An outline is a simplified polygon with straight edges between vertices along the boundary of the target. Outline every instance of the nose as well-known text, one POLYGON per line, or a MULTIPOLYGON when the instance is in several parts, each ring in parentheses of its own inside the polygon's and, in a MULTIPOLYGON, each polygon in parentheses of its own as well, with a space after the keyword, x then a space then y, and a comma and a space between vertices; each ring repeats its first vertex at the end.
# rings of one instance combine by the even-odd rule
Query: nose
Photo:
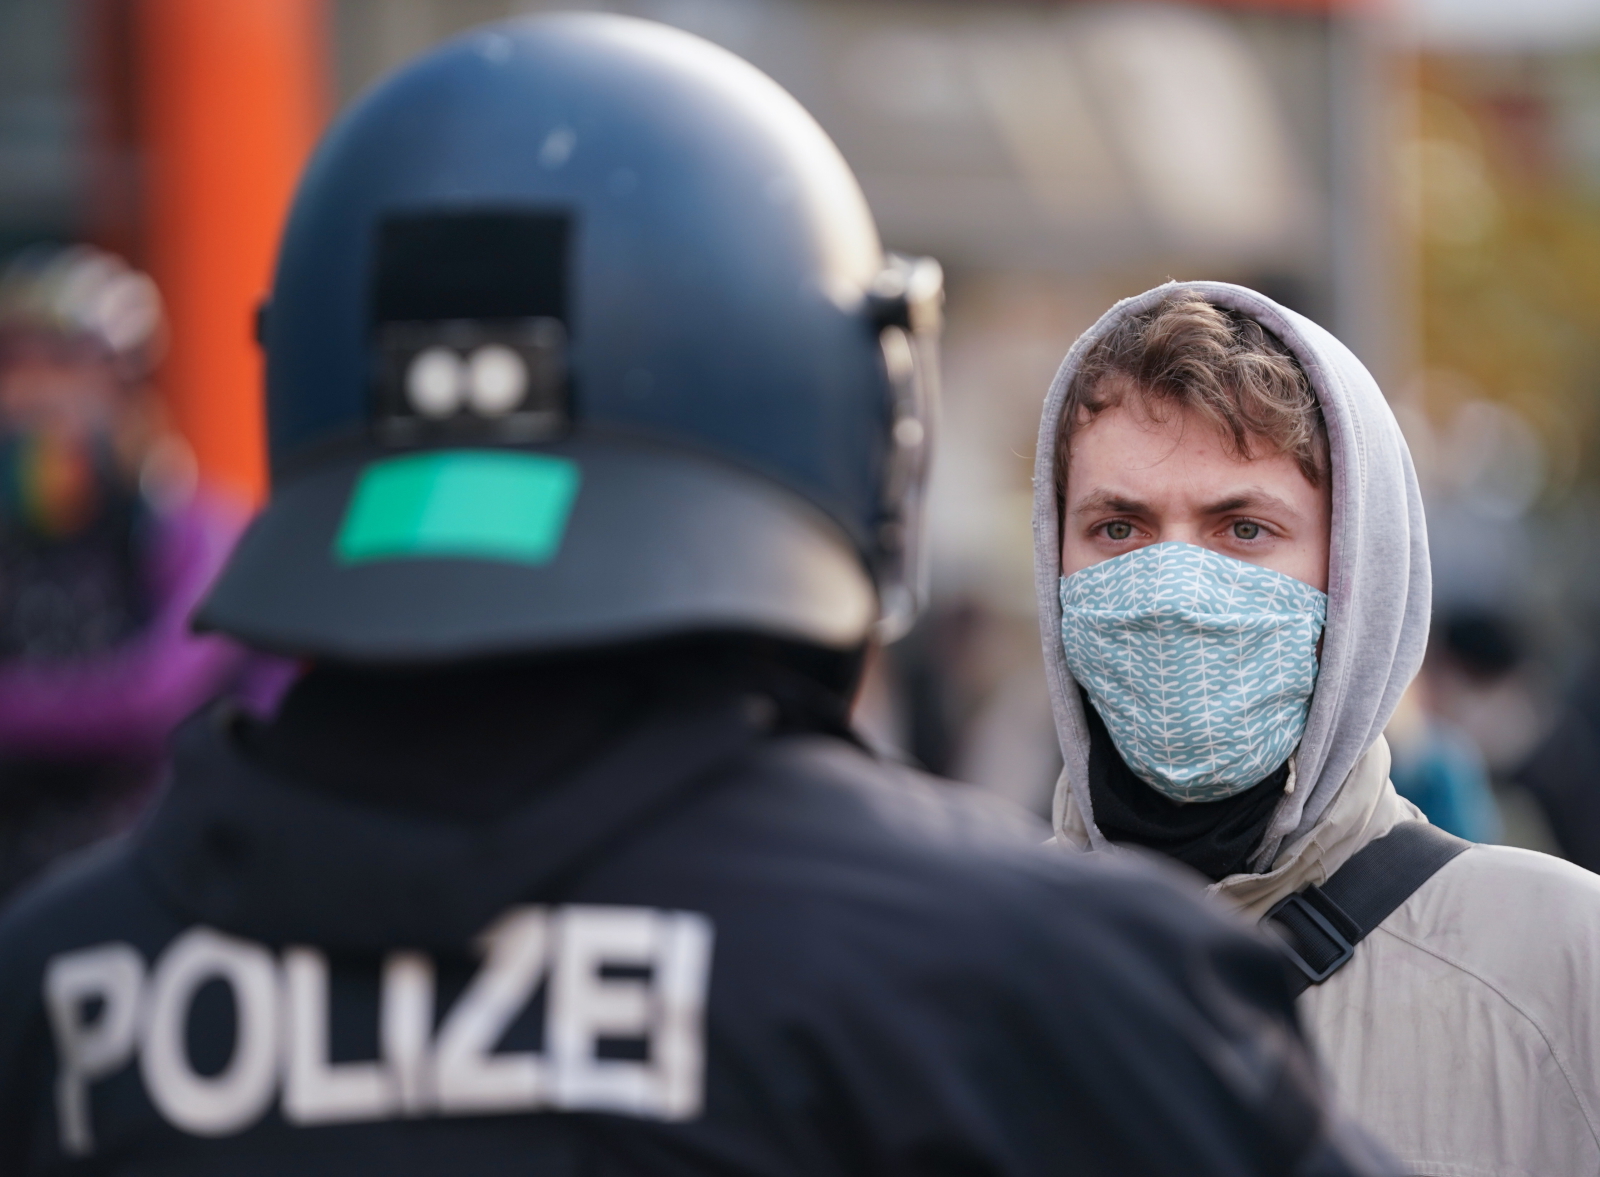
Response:
POLYGON ((1201 547, 1207 547, 1205 532, 1199 520, 1179 519, 1177 520, 1162 520, 1154 531, 1152 543, 1179 542, 1201 547))

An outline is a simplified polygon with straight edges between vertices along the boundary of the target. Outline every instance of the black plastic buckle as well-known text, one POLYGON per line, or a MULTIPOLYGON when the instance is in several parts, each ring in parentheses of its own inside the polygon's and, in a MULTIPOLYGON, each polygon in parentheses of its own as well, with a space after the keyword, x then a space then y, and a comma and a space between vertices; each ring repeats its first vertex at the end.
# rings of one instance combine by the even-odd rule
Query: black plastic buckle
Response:
POLYGON ((1320 984, 1340 969, 1354 956, 1354 946, 1316 906, 1301 893, 1293 893, 1272 907, 1261 922, 1271 927, 1291 960, 1309 980, 1311 984, 1320 984), (1306 961, 1284 932, 1277 927, 1274 922, 1279 913, 1289 907, 1295 907, 1310 919, 1315 927, 1323 933, 1339 951, 1337 958, 1320 971, 1306 961))

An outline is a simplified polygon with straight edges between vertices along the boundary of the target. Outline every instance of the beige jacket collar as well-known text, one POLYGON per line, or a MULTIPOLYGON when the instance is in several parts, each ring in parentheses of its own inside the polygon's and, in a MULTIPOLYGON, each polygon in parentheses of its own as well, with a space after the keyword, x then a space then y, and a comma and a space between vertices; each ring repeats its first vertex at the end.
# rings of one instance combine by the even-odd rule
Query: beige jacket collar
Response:
MULTIPOLYGON (((1322 884, 1365 845, 1389 832, 1398 822, 1421 818, 1422 813, 1396 793, 1388 778, 1391 759, 1386 742, 1381 736, 1359 760, 1313 828, 1280 851, 1270 871, 1259 874, 1234 874, 1208 886, 1207 891, 1224 899, 1252 921, 1260 919, 1277 901, 1311 884, 1322 884)), ((1065 811, 1060 818, 1058 839, 1080 850, 1090 850, 1088 827, 1071 791, 1065 789, 1065 811)), ((1104 853, 1120 852, 1113 846, 1104 853)))

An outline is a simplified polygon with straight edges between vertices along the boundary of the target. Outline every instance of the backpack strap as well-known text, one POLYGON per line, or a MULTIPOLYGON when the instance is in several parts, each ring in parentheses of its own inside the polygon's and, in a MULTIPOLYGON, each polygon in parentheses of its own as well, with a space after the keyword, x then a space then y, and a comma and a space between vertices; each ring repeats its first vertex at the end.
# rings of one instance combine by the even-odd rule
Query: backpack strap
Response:
POLYGON ((1422 820, 1407 820, 1361 849, 1321 886, 1311 885, 1279 902, 1259 922, 1279 940, 1284 953, 1297 970, 1290 979, 1294 997, 1329 978, 1352 958, 1355 946, 1447 863, 1472 844, 1422 820))

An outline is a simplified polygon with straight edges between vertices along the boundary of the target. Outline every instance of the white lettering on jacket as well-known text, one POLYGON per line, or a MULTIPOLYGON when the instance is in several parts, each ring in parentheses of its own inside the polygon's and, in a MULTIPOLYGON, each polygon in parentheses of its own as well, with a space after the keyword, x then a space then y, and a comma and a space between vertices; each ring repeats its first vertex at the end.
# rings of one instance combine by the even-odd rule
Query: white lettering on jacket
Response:
POLYGON ((126 943, 111 943, 52 958, 44 972, 44 1000, 57 1048, 56 1106, 63 1151, 77 1157, 91 1153, 93 1144, 88 1113, 88 1084, 123 1068, 132 1058, 137 1045, 138 1017, 144 982, 144 962, 136 950, 126 943), (99 1014, 91 1019, 88 1012, 98 1002, 99 1014))
POLYGON ((55 956, 44 970, 43 997, 58 1056, 55 1101, 62 1149, 74 1157, 94 1153, 91 1089, 135 1062, 150 1102, 167 1123, 196 1136, 225 1136, 258 1123, 277 1099, 285 1121, 294 1126, 552 1109, 613 1112, 666 1121, 698 1116, 703 1101, 704 1019, 713 935, 710 921, 699 913, 576 904, 556 908, 528 906, 509 910, 478 938, 484 963, 436 1025, 436 963, 425 953, 396 950, 385 957, 377 983, 377 1059, 334 1062, 330 1056, 330 970, 326 954, 316 946, 290 946, 277 957, 265 946, 198 926, 173 939, 151 968, 128 943, 104 944, 55 956), (215 981, 229 989, 234 1018, 232 1054, 219 1071, 202 1075, 189 1056, 190 1017, 198 992, 215 981), (543 1050, 497 1049, 544 987, 543 1050))
POLYGON ((161 1114, 173 1125, 197 1136, 223 1136, 238 1132, 257 1120, 271 1104, 278 1077, 279 1002, 277 968, 270 952, 260 945, 198 926, 184 933, 169 945, 152 969, 147 990, 139 1052, 140 1070, 147 1093, 161 1114), (234 1008, 234 1047, 229 1060, 217 1074, 203 1077, 191 1066, 186 1035, 193 1002, 203 985, 213 980, 225 983, 231 991, 234 1008))

